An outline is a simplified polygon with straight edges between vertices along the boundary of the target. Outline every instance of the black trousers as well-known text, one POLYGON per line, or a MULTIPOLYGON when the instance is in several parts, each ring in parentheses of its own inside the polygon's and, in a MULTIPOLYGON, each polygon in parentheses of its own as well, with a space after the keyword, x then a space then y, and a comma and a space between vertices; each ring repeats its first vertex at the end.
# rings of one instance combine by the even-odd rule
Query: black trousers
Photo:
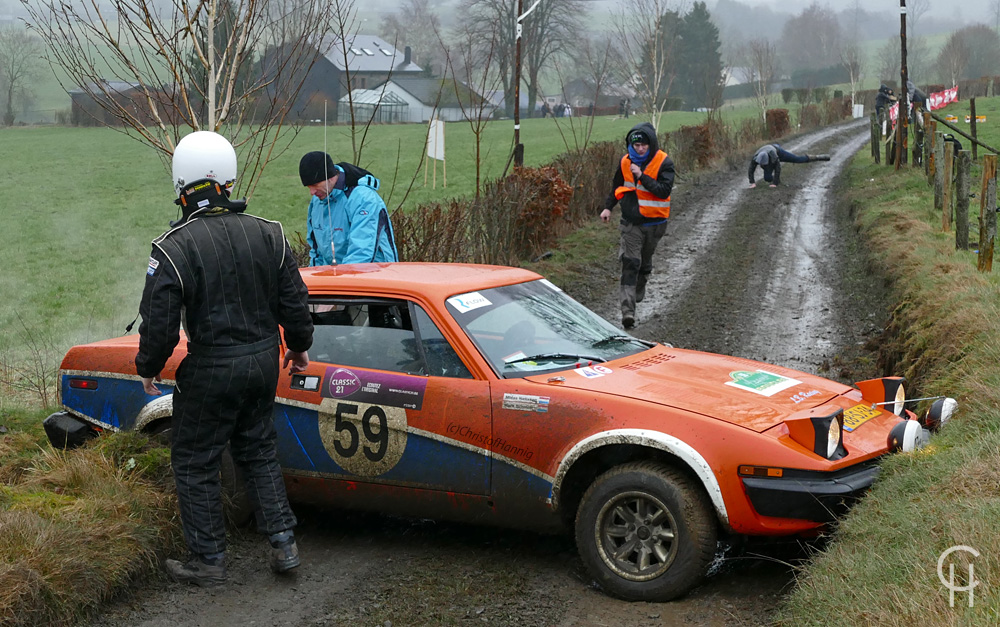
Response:
POLYGON ((297 521, 289 505, 277 457, 273 410, 279 367, 277 350, 272 349, 251 355, 226 358, 187 356, 178 369, 173 404, 171 462, 174 474, 185 540, 191 553, 210 554, 224 552, 226 543, 221 494, 220 461, 226 445, 230 444, 234 461, 243 474, 248 495, 258 514, 257 518, 265 533, 272 534, 294 527, 297 521))

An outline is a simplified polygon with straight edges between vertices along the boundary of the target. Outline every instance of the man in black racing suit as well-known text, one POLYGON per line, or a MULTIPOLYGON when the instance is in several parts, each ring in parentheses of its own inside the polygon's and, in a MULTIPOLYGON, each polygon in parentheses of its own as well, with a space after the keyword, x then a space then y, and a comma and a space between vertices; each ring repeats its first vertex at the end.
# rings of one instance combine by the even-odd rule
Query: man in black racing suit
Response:
POLYGON ((178 341, 182 322, 188 338, 187 353, 177 370, 173 399, 171 458, 185 540, 191 554, 187 561, 167 560, 164 567, 173 579, 206 587, 225 582, 225 531, 221 498, 220 459, 228 442, 234 462, 243 472, 249 497, 271 544, 271 568, 281 573, 300 565, 292 529, 297 521, 289 505, 276 453, 273 407, 279 372, 279 323, 284 329, 287 349, 282 366, 299 373, 309 365, 307 351, 312 342, 313 326, 307 304, 307 291, 280 224, 243 213, 245 202, 229 200, 229 189, 236 177, 236 154, 228 140, 214 133, 200 130, 179 141, 173 156, 173 176, 184 216, 153 243, 141 305, 140 345, 135 363, 146 393, 154 397, 162 392, 154 385, 178 341))

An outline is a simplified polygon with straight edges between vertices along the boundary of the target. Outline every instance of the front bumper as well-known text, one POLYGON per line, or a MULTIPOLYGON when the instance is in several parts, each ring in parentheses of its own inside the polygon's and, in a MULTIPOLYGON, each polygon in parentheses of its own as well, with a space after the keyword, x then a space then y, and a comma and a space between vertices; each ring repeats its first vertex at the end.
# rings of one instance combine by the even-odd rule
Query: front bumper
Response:
POLYGON ((88 423, 67 412, 63 411, 51 414, 42 423, 50 443, 56 448, 69 449, 79 446, 97 435, 97 431, 88 423))
POLYGON ((823 523, 832 521, 841 515, 870 488, 879 472, 878 462, 870 462, 831 473, 796 470, 785 470, 781 478, 743 477, 742 481, 751 504, 758 513, 765 516, 806 520, 823 523))

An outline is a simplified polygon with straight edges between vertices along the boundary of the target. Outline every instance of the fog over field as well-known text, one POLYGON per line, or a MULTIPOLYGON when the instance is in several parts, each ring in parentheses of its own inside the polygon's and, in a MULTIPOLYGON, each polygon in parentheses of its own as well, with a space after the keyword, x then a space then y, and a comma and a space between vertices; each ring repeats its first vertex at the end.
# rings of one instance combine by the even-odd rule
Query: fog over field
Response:
MULTIPOLYGON (((922 5, 927 5, 926 17, 952 18, 962 22, 988 22, 992 20, 994 0, 963 0, 959 3, 952 0, 905 0, 909 11, 919 10, 922 5)), ((756 6, 767 6, 778 12, 791 13, 798 13, 815 1, 820 5, 837 12, 854 7, 853 0, 741 0, 745 4, 756 6)), ((869 12, 883 11, 898 14, 899 0, 881 0, 877 2, 866 1, 859 3, 862 9, 869 12)), ((715 6, 716 1, 708 1, 709 7, 715 6)))

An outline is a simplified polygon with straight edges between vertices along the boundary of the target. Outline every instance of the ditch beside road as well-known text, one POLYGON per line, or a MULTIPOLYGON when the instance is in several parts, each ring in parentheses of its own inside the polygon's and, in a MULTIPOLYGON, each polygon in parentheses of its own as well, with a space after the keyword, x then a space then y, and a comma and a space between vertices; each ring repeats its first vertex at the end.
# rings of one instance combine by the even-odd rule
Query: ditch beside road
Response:
MULTIPOLYGON (((234 539, 229 550, 229 583, 221 588, 201 589, 170 583, 159 573, 89 623, 92 627, 146 626, 343 625, 468 625, 541 626, 766 625, 782 597, 794 584, 794 570, 811 548, 792 543, 723 547, 709 580, 682 599, 664 604, 622 602, 603 595, 586 576, 570 536, 552 537, 520 532, 297 507, 301 522, 297 535, 304 563, 291 577, 277 578, 267 570, 266 540, 250 533, 234 539)), ((794 153, 830 153, 830 162, 784 165, 781 188, 748 188, 745 169, 684 177, 674 192, 672 222, 657 254, 645 301, 638 306, 635 336, 688 348, 717 352, 770 362, 848 382, 874 375, 874 357, 866 351, 883 329, 887 305, 883 280, 870 275, 863 248, 856 240, 847 205, 839 200, 836 182, 842 167, 868 139, 867 124, 856 122, 805 134, 782 145, 794 153)), ((568 292, 617 325, 620 317, 616 301, 618 270, 615 254, 608 254, 606 266, 594 268, 588 285, 562 285, 568 292), (601 293, 596 300, 583 295, 601 293)))

